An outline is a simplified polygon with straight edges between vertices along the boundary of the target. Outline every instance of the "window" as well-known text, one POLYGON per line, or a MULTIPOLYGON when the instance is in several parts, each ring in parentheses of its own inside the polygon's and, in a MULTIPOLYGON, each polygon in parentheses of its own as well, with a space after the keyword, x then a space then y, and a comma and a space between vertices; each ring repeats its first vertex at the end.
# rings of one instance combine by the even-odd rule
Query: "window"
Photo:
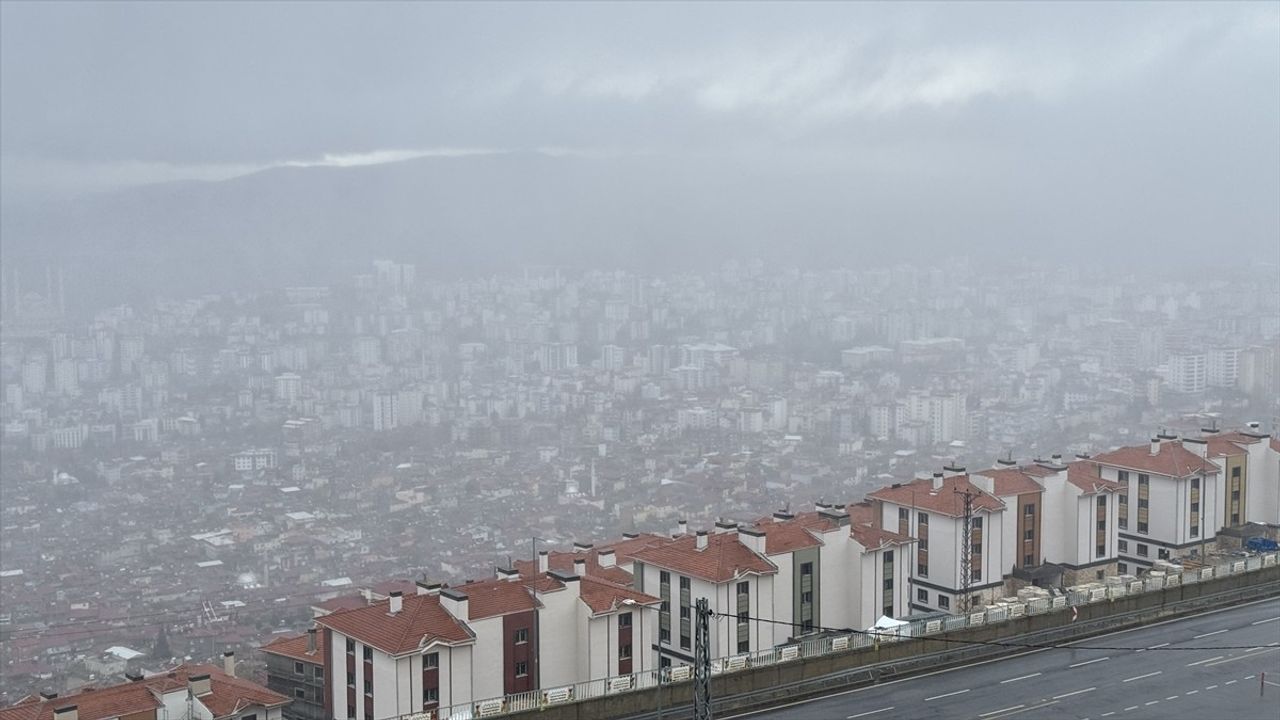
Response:
POLYGON ((1035 515, 1035 506, 1032 502, 1028 504, 1024 505, 1024 515, 1035 515))
POLYGON ((1107 499, 1105 495, 1100 495, 1097 499, 1097 506, 1100 508, 1105 508, 1107 499))
POLYGON ((1102 570, 1095 571, 1095 576, 1096 580, 1103 580, 1106 573, 1102 570))
POLYGON ((1024 531, 1024 540, 1030 541, 1034 539, 1034 529, 1029 528, 1024 531))
POLYGON ((893 578, 886 578, 883 582, 883 589, 888 590, 892 590, 893 586, 893 578))
POLYGON ((972 554, 982 554, 982 546, 980 542, 973 542, 971 549, 972 554))
POLYGON ((1138 532, 1142 534, 1147 534, 1148 530, 1148 523, 1144 521, 1139 521, 1137 528, 1138 532))
POLYGON ((750 586, 748 581, 738 582, 736 590, 739 596, 749 595, 750 586))
POLYGON ((526 644, 528 641, 528 628, 517 628, 513 634, 513 640, 514 644, 526 644))
POLYGON ((1031 554, 1026 554, 1023 559, 1023 563, 1024 567, 1030 566, 1034 565, 1034 556, 1031 554))
POLYGON ((424 669, 431 669, 439 667, 439 655, 435 652, 434 652, 423 655, 423 665, 424 669))
POLYGON ((660 571, 660 583, 665 584, 670 584, 670 573, 667 571, 660 571))
MULTIPOLYGON (((1241 466, 1236 466, 1232 468, 1231 475, 1232 479, 1237 479, 1241 477, 1241 466)), ((1199 479, 1196 479, 1197 484, 1199 479)))
POLYGON ((618 628, 628 628, 632 626, 632 613, 629 612, 623 613, 618 616, 618 628))
POLYGON ((971 529, 981 529, 983 526, 983 518, 979 516, 980 517, 973 517, 971 523, 971 529))
POLYGON ((1145 498, 1139 498, 1138 505, 1139 509, 1145 509, 1149 508, 1149 499, 1145 498))
POLYGON ((1123 484, 1127 484, 1129 480, 1130 471, 1123 470, 1119 470, 1118 473, 1118 481, 1123 484))
POLYGON ((305 700, 306 696, 305 690, 301 688, 294 688, 294 697, 297 699, 305 700))
POLYGON ((680 609, 680 619, 690 619, 691 615, 690 608, 687 606, 682 606, 680 609))
POLYGON ((744 653, 749 652, 749 640, 739 640, 737 644, 737 653, 744 653))
POLYGON ((1122 539, 1118 541, 1118 548, 1120 552, 1128 552, 1128 541, 1122 539))
POLYGON ((313 677, 318 680, 322 680, 325 676, 323 667, 319 666, 315 666, 313 670, 313 677))
POLYGON ((1123 562, 1119 562, 1117 565, 1118 572, 1122 574, 1127 573, 1128 569, 1127 564, 1123 562))
POLYGON ((941 609, 949 609, 950 605, 950 598, 946 596, 940 594, 938 597, 938 604, 941 609))
POLYGON ((681 576, 679 582, 679 586, 681 591, 688 591, 690 588, 690 578, 681 576))
POLYGON ((1199 525, 1191 525, 1190 528, 1190 537, 1199 537, 1199 525))
POLYGON ((884 559, 883 561, 886 566, 892 564, 894 557, 892 550, 886 550, 884 553, 884 559))
POLYGON ((929 517, 927 513, 921 512, 918 515, 918 523, 922 525, 929 525, 929 517))
POLYGON ((355 687, 355 674, 352 672, 347 672, 347 685, 350 689, 355 687))
POLYGON ((1105 544, 1098 544, 1096 547, 1096 556, 1101 557, 1105 556, 1106 552, 1105 544))
POLYGON ((515 677, 519 678, 528 676, 528 667, 526 661, 515 661, 515 677))
POLYGON ((928 541, 928 537, 919 539, 918 544, 918 549, 922 551, 927 551, 929 548, 928 541))
POLYGON ((632 649, 632 645, 629 643, 624 643, 619 646, 619 660, 627 660, 631 659, 632 649))
POLYGON ((981 569, 976 567, 972 569, 971 580, 972 582, 976 582, 981 581, 981 569))
POLYGON ((921 602, 928 603, 928 590, 921 588, 917 590, 917 600, 921 602))
POLYGON ((928 567, 926 563, 918 563, 917 568, 917 576, 919 577, 928 578, 928 567))
POLYGON ((347 718, 354 719, 356 716, 356 710, 354 705, 347 705, 347 718))
POLYGON ((423 692, 423 703, 428 704, 439 703, 439 691, 437 687, 424 687, 423 692))
POLYGON ((295 661, 294 664, 294 673, 299 675, 303 675, 305 671, 304 663, 295 661))
POLYGON ((660 628, 659 635, 660 642, 665 643, 669 643, 671 639, 671 636, 669 628, 660 628))
POLYGON ((364 662, 368 663, 372 663, 373 655, 372 648, 368 646, 363 646, 363 658, 364 662))
POLYGON ((691 647, 691 639, 689 635, 683 632, 682 633, 680 639, 680 648, 687 650, 691 647))
POLYGON ((1149 554, 1149 549, 1148 545, 1139 543, 1137 546, 1137 555, 1141 557, 1147 557, 1149 554))
POLYGON ((1190 504, 1190 511, 1193 513, 1198 513, 1200 509, 1200 505, 1197 501, 1190 504))
POLYGON ((346 639, 346 652, 349 654, 354 654, 355 650, 355 642, 350 639, 346 639))
POLYGON ((909 520, 909 513, 908 509, 904 508, 899 508, 898 513, 899 520, 904 521, 909 520))
POLYGON ((1191 484, 1191 488, 1194 490, 1200 490, 1200 478, 1193 478, 1191 484))
POLYGON ((1168 560, 1170 557, 1170 550, 1163 548, 1158 548, 1158 558, 1161 559, 1168 560))
POLYGON ((813 599, 812 591, 805 591, 801 593, 801 603, 811 603, 813 599))
POLYGON ((1105 525, 1105 520, 1098 520, 1096 524, 1097 530, 1101 531, 1105 531, 1106 526, 1105 525))

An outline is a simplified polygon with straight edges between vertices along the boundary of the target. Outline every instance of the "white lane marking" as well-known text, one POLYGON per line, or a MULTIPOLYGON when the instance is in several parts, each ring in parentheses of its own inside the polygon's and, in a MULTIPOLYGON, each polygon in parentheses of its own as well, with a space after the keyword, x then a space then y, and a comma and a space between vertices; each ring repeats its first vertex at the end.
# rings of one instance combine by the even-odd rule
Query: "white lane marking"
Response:
POLYGON ((1216 657, 1200 660, 1186 665, 1187 667, 1191 667, 1223 659, 1225 656, 1214 656, 1216 657))
POLYGON ((1136 706, 1131 706, 1124 708, 1125 712, 1133 710, 1138 709, 1139 706, 1134 705, 1136 706))
POLYGON ((1157 700, 1154 700, 1145 703, 1146 706, 1157 704, 1161 701, 1157 700))
POLYGON ((1090 687, 1084 689, 1063 694, 1051 697, 1056 700, 1072 696, 1089 692, 1096 690, 1096 687, 1090 687))
POLYGON ((1245 654, 1221 660, 1211 663, 1205 665, 1206 668, 1220 665, 1245 659, 1249 659, 1256 658, 1269 653, 1280 651, 1280 648, 1271 648, 1253 655, 1245 654))
POLYGON ((1069 664, 1069 668, 1074 668, 1100 662, 1109 660, 1109 656, 1094 659, 1070 665, 1069 664))
POLYGON ((1257 621, 1250 623, 1254 626, 1280 620, 1280 616, 1275 617, 1257 621))
POLYGON ((1244 678, 1246 680, 1250 680, 1255 678, 1257 676, 1255 675, 1251 675, 1244 678))
POLYGON ((987 713, 981 714, 977 717, 987 717, 1003 713, 1014 710, 1026 707, 1024 703, 1019 705, 1013 706, 1006 708, 989 712, 987 713))
POLYGON ((1187 695, 1191 695, 1196 694, 1200 691, 1198 690, 1191 690, 1186 693, 1187 695))
POLYGON ((847 720, 852 720, 855 718, 871 715, 895 709, 893 705, 889 707, 887 707, 875 710, 861 713, 849 716, 847 716, 847 720))
POLYGON ((1215 689, 1219 687, 1219 685, 1215 684, 1213 685, 1208 686, 1204 689, 1209 690, 1215 689))
POLYGON ((1264 646, 1260 646, 1258 647, 1254 647, 1247 650, 1244 652, 1249 653, 1259 651, 1264 649, 1266 647, 1264 646))
POLYGON ((1129 678, 1122 681, 1122 682, 1126 683, 1162 674, 1162 671, 1156 671, 1154 672, 1129 678))
POLYGON ((1108 717, 1115 714, 1115 711, 1111 711, 1111 712, 1104 713, 1099 717, 1108 717))
POLYGON ((1045 702, 1038 704, 1024 707, 1022 706, 1017 706, 1022 709, 1013 709, 1013 711, 998 716, 998 718, 1004 718, 1041 708, 1057 704, 1058 701, 1054 700, 1054 701, 1045 702))
POLYGON ((925 698, 925 702, 953 696, 970 692, 970 689, 964 689, 936 696, 925 698))
POLYGON ((1198 639, 1228 632, 1228 629, 1221 629, 1221 630, 1205 633, 1198 635, 1194 636, 1193 639, 1198 639))
POLYGON ((1165 642, 1167 643, 1163 643, 1156 645, 1150 646, 1146 649, 1157 649, 1165 647, 1169 645, 1171 643, 1165 642))
POLYGON ((1014 682, 1035 677, 1040 675, 1043 673, 1037 672, 1036 673, 1008 679, 1001 681, 1000 680, 1000 684, 1005 684, 1014 682))
POLYGON ((1173 695, 1175 696, 1170 696, 1165 698, 1166 701, 1171 700, 1177 699, 1180 695, 1173 695))
POLYGON ((1225 683, 1225 685, 1230 685, 1235 683, 1239 681, 1237 680, 1230 680, 1225 683))

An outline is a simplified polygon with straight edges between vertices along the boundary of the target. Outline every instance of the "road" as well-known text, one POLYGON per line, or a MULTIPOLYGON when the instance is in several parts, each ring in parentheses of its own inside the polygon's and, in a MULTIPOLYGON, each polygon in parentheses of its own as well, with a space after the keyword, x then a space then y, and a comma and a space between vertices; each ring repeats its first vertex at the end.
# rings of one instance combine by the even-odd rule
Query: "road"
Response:
POLYGON ((1070 645, 1124 649, 1082 649, 1073 647, 1032 651, 757 712, 732 716, 752 720, 878 720, 932 718, 955 720, 1026 720, 1072 718, 1079 720, 1147 720, 1175 718, 1229 718, 1233 720, 1277 720, 1280 716, 1280 598, 1262 601, 1081 640, 1070 645))

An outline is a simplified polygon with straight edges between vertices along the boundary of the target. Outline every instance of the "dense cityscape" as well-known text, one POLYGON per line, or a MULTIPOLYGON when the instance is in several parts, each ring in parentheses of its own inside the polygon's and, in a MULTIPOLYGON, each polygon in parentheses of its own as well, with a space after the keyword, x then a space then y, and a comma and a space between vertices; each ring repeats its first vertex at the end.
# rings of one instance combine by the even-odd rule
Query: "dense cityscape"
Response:
POLYGON ((62 272, 7 274, 2 356, 5 497, 1 579, 5 700, 54 684, 66 689, 151 661, 162 642, 174 657, 214 663, 230 648, 252 667, 254 647, 308 626, 314 605, 363 591, 379 598, 420 578, 458 584, 551 550, 634 532, 668 534, 680 519, 704 528, 718 519, 751 520, 786 508, 858 501, 874 489, 949 465, 989 467, 999 458, 1072 457, 1145 441, 1149 434, 1257 424, 1263 433, 1277 427, 1276 268, 1265 265, 1221 279, 1103 275, 1092 269, 978 268, 959 260, 935 269, 905 267, 783 272, 732 261, 716 272, 665 277, 538 266, 515 275, 446 283, 422 278, 412 265, 381 260, 342 285, 166 300, 76 315, 64 311, 62 272), (105 585, 97 578, 107 570, 122 581, 105 585), (21 541, 36 531, 46 539, 36 546, 21 541))

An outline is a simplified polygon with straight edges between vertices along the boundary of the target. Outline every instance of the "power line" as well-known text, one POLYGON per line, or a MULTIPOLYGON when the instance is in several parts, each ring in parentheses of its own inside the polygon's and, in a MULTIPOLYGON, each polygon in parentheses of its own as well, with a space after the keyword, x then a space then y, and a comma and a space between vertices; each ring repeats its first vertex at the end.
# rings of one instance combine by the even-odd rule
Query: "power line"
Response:
MULTIPOLYGON (((1062 649, 1085 650, 1130 651, 1142 650, 1161 651, 1245 650, 1267 646, 1263 645, 1187 647, 1174 647, 1170 646, 1158 647, 1093 646, 1073 644, 1039 643, 1008 641, 989 641, 932 636, 902 636, 891 633, 885 633, 844 628, 837 628, 814 626, 816 630, 842 634, 855 634, 876 638, 891 637, 947 643, 1033 649, 1062 649)), ((779 620, 727 613, 713 612, 713 616, 795 627, 801 627, 801 624, 779 620)))

